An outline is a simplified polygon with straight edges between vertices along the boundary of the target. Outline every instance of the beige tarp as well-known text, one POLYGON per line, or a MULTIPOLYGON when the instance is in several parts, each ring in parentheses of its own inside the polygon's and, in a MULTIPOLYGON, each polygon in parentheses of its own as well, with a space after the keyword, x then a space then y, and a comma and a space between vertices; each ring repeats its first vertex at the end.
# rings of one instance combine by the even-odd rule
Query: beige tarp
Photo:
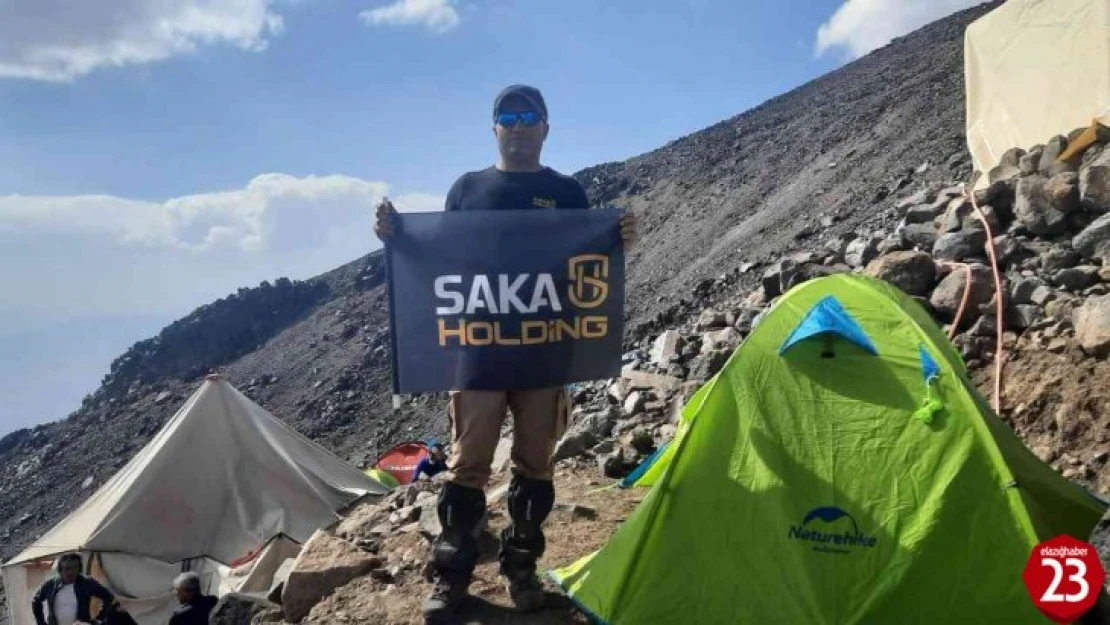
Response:
POLYGON ((1009 0, 970 25, 965 32, 965 60, 967 141, 975 169, 985 174, 997 165, 1003 153, 1013 147, 1028 149, 1057 135, 1066 135, 1073 129, 1090 126, 1094 120, 1110 124, 1110 0, 1009 0))
MULTIPOLYGON (((83 504, 16 557, 3 565, 13 625, 31 624, 28 600, 43 579, 19 568, 71 551, 101 555, 104 575, 125 595, 147 603, 166 602, 173 576, 183 569, 198 570, 212 578, 209 587, 218 592, 222 579, 265 547, 281 546, 272 556, 286 555, 285 542, 271 543, 276 536, 301 544, 317 530, 339 519, 338 511, 361 496, 387 494, 387 488, 291 429, 218 376, 210 377, 140 452, 83 504), (28 588, 13 590, 9 584, 28 588)), ((247 575, 254 585, 267 583, 256 575, 247 575)), ((152 611, 163 614, 165 606, 156 606, 152 611)), ((271 569, 270 557, 262 558, 271 569)))

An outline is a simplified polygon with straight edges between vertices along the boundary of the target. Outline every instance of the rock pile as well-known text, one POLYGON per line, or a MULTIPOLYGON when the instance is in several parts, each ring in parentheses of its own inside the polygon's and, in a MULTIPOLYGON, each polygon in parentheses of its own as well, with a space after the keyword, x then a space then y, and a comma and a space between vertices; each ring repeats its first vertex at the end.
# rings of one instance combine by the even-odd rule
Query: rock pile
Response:
MULTIPOLYGON (((806 280, 835 273, 861 273, 888 281, 919 301, 948 332, 956 323, 954 342, 973 371, 991 362, 997 350, 996 291, 993 264, 997 267, 1003 300, 1004 350, 1017 346, 1057 353, 1073 350, 1090 359, 1110 357, 1110 149, 1100 142, 1062 162, 1057 157, 1067 149, 1068 138, 1059 135, 1040 147, 1010 150, 988 177, 988 185, 971 195, 959 184, 926 186, 894 201, 889 210, 898 223, 892 231, 871 231, 832 237, 818 250, 790 254, 764 268, 758 289, 736 294, 725 306, 705 307, 688 322, 647 337, 624 357, 625 365, 619 380, 581 385, 576 392, 574 420, 555 451, 558 460, 581 456, 595 461, 605 477, 622 477, 674 435, 678 409, 693 390, 717 373, 770 304, 787 291, 806 280)), ((685 305, 696 310, 712 293, 735 283, 735 272, 697 286, 685 305)))

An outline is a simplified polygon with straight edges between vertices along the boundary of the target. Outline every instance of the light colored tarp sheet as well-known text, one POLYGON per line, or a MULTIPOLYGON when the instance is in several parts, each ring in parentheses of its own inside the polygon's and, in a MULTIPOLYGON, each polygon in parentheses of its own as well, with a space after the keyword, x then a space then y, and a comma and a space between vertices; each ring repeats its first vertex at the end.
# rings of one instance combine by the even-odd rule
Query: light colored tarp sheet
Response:
MULTIPOLYGON (((986 174, 999 163, 1001 156, 1014 146, 1026 149, 1078 128, 1090 126, 1093 120, 1110 125, 1110 0, 1010 0, 971 24, 965 34, 966 127, 968 146, 976 169, 986 174)), ((980 180, 980 186, 986 182, 985 174, 980 180)))
POLYGON ((272 580, 275 573, 286 559, 294 558, 300 553, 301 545, 284 537, 278 537, 265 547, 264 551, 249 562, 230 570, 221 585, 220 590, 221 594, 232 592, 268 592, 272 586, 272 580))

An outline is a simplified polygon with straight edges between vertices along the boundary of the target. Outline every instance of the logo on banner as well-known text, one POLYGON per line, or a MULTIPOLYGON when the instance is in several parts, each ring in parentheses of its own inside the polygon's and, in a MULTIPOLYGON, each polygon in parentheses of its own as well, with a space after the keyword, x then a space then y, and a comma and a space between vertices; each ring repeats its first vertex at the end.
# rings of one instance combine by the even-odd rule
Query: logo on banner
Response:
POLYGON ((568 291, 568 297, 573 305, 579 308, 588 309, 596 308, 604 304, 608 296, 609 290, 608 277, 609 257, 599 254, 588 254, 570 258, 568 273, 572 278, 570 287, 568 291))
POLYGON ((436 309, 438 329, 438 342, 441 347, 498 345, 513 346, 554 343, 569 340, 598 339, 608 336, 608 316, 587 313, 606 304, 609 294, 609 256, 601 254, 585 254, 569 258, 567 275, 562 289, 558 288, 556 276, 551 273, 530 273, 463 276, 458 274, 438 276, 434 282, 434 291, 439 303, 436 309))

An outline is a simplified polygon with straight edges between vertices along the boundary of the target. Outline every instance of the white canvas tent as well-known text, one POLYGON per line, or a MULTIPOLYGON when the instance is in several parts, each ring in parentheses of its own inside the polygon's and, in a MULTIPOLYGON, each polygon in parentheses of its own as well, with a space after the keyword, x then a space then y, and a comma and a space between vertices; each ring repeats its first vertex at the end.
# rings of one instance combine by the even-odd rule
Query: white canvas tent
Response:
POLYGON ((1092 126, 1092 122, 1110 124, 1110 0, 1008 0, 967 27, 964 38, 966 97, 966 135, 975 169, 986 174, 999 163, 1001 156, 1012 147, 1028 149, 1057 135, 1066 135, 1073 129, 1092 126))
POLYGON ((173 577, 185 569, 200 572, 210 594, 267 589, 273 573, 316 530, 339 520, 339 511, 358 498, 386 494, 389 489, 302 436, 246 397, 220 376, 210 376, 144 448, 89 499, 2 568, 11 625, 34 624, 29 601, 60 554, 73 551, 83 554, 87 571, 112 590, 141 625, 164 625, 176 604, 169 586, 173 577))

